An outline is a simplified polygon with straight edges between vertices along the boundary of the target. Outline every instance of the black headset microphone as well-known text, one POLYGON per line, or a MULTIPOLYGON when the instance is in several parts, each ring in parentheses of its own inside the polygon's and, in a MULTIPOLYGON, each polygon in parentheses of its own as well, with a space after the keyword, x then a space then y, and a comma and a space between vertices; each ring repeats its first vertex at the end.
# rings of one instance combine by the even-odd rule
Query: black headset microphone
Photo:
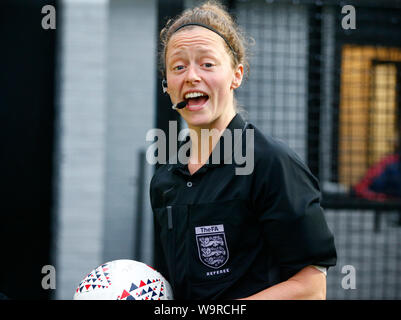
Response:
MULTIPOLYGON (((172 105, 172 108, 173 110, 182 109, 186 106, 188 102, 184 100, 178 103, 172 105)), ((167 82, 164 78, 162 81, 162 85, 163 93, 167 93, 167 82)))
POLYGON ((187 104, 187 101, 183 100, 185 101, 182 101, 177 104, 172 105, 172 109, 177 110, 175 109, 180 109, 184 108, 187 104))

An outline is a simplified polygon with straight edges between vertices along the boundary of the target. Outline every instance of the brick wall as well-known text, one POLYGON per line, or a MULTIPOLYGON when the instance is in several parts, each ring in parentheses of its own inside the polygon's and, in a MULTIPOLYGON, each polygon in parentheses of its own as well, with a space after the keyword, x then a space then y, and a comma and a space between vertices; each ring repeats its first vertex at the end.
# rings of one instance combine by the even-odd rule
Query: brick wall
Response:
MULTIPOLYGON (((145 188, 138 184, 139 169, 138 158, 139 151, 147 145, 145 139, 147 130, 154 126, 155 98, 155 82, 157 54, 156 49, 157 30, 156 13, 156 1, 141 1, 119 0, 110 2, 109 23, 107 98, 106 172, 105 197, 105 237, 104 256, 107 261, 125 257, 129 259, 133 258, 133 244, 135 240, 135 227, 134 222, 137 208, 136 204, 138 188, 145 188)), ((148 226, 150 211, 142 212, 145 219, 143 248, 148 253, 150 237, 148 226)), ((146 197, 145 204, 149 204, 148 195, 148 186, 150 179, 148 172, 146 185, 144 193, 146 197)), ((143 257, 150 263, 148 256, 143 257)))
MULTIPOLYGON (((71 299, 77 285, 87 273, 105 261, 120 258, 132 258, 134 241, 133 235, 135 214, 137 185, 137 152, 146 146, 145 141, 146 130, 154 126, 154 96, 156 10, 155 1, 101 0, 94 1, 82 0, 63 0, 62 4, 61 39, 59 50, 58 152, 56 166, 58 174, 55 214, 56 218, 54 254, 56 263, 57 287, 53 297, 59 299, 71 299)), ((151 240, 149 211, 145 227, 147 237, 151 240)), ((150 254, 149 241, 144 240, 145 260, 150 254)))

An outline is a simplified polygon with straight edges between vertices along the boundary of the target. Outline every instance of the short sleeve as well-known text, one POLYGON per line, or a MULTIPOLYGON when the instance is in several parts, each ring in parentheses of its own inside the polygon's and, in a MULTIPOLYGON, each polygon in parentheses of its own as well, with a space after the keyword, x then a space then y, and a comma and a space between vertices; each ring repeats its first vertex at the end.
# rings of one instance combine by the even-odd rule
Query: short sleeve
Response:
POLYGON ((263 229, 263 235, 268 249, 273 255, 279 266, 281 282, 286 280, 306 266, 313 265, 328 267, 336 264, 336 251, 333 236, 327 225, 320 202, 321 196, 317 180, 294 152, 284 145, 279 144, 270 150, 270 157, 258 163, 256 168, 257 180, 255 190, 254 204, 263 229))

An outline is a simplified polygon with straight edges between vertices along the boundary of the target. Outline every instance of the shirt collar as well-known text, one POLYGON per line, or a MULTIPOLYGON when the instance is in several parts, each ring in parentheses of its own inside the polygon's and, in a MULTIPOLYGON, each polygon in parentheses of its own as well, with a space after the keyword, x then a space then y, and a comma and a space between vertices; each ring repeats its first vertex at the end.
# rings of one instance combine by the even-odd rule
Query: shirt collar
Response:
MULTIPOLYGON (((242 130, 241 136, 245 128, 246 123, 240 114, 237 113, 230 122, 226 128, 226 130, 230 131, 230 135, 227 137, 231 137, 231 141, 222 135, 217 143, 208 159, 207 163, 201 168, 197 172, 201 173, 209 168, 217 167, 221 166, 225 163, 231 163, 227 161, 233 156, 234 150, 234 130, 238 129, 242 130), (224 143, 228 143, 227 142, 231 143, 231 153, 227 155, 225 160, 224 147, 224 143), (219 156, 219 160, 218 163, 213 163, 211 159, 215 159, 219 156), (214 155, 219 147, 219 155, 214 155)), ((186 175, 190 175, 188 168, 187 163, 182 163, 177 160, 177 163, 172 165, 173 172, 179 172, 186 175)), ((190 137, 191 136, 187 135, 184 140, 178 146, 178 151, 181 146, 190 141, 190 137)))

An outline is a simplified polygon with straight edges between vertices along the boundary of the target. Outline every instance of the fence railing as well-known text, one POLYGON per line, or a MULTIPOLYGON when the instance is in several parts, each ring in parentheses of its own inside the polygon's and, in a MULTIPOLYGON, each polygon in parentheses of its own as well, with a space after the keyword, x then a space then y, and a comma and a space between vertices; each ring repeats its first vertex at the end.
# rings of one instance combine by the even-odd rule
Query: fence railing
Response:
MULTIPOLYGON (((401 4, 396 2, 350 1, 346 4, 342 1, 264 1, 250 0, 231 2, 238 22, 245 32, 255 40, 251 50, 249 78, 238 91, 237 99, 246 111, 247 118, 266 134, 282 139, 300 155, 320 181, 323 194, 323 205, 330 228, 334 232, 338 255, 338 265, 328 271, 327 299, 401 299, 401 227, 400 222, 401 200, 373 199, 371 193, 355 192, 355 186, 368 175, 374 175, 370 169, 385 156, 397 152, 397 140, 400 136, 401 120, 401 4), (351 11, 342 9, 347 4, 354 9, 352 17, 351 11)), ((394 164, 394 168, 400 171, 397 179, 401 179, 401 165, 394 164)), ((401 194, 395 186, 391 192, 401 194)))

